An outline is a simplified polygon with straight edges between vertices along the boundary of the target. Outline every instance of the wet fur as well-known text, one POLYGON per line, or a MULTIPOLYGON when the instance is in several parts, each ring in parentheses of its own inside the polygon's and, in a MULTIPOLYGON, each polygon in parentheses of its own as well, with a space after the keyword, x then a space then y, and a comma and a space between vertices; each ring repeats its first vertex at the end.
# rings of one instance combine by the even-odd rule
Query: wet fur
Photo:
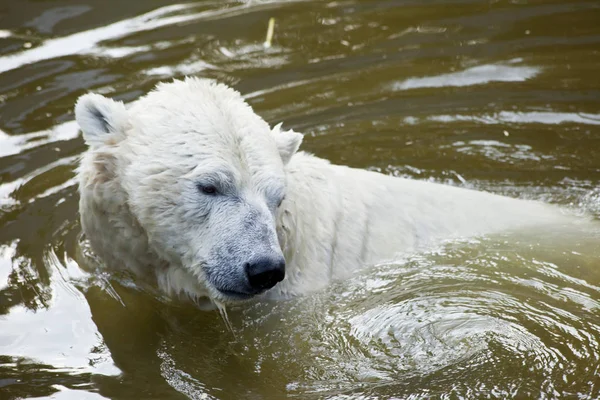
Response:
POLYGON ((571 220, 553 206, 432 183, 395 178, 372 172, 335 165, 297 150, 302 138, 299 133, 269 127, 244 101, 238 93, 223 85, 204 80, 188 79, 164 84, 126 109, 123 104, 97 95, 84 95, 76 105, 76 117, 89 148, 84 155, 79 169, 81 222, 94 250, 111 267, 129 269, 141 277, 155 281, 166 294, 227 303, 235 300, 221 294, 215 287, 235 287, 243 284, 243 262, 259 253, 283 253, 287 263, 285 280, 262 296, 270 298, 284 298, 323 288, 334 279, 343 278, 362 266, 393 258, 398 254, 427 248, 449 238, 482 234, 540 224, 567 223, 571 220), (203 182, 218 186, 223 195, 210 197, 199 192, 198 184, 203 182), (286 199, 277 207, 284 194, 286 199))

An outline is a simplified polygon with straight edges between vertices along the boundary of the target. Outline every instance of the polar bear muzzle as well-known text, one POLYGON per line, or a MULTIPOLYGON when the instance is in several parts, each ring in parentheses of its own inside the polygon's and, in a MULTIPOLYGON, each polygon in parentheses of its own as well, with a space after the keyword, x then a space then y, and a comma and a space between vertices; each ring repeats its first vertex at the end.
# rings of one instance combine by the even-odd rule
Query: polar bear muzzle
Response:
POLYGON ((265 257, 246 264, 244 268, 251 288, 256 291, 261 292, 271 288, 284 279, 285 275, 285 260, 281 257, 274 258, 272 257, 265 257))

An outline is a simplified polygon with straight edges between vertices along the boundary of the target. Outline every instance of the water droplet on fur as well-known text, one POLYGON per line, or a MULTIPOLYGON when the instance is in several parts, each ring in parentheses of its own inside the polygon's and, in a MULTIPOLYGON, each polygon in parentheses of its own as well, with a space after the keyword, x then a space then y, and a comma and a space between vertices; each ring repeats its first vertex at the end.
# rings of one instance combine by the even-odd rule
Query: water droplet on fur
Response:
POLYGON ((232 334, 236 340, 237 340, 236 336, 227 314, 226 307, 223 303, 213 300, 213 301, 219 312, 227 328, 232 334))

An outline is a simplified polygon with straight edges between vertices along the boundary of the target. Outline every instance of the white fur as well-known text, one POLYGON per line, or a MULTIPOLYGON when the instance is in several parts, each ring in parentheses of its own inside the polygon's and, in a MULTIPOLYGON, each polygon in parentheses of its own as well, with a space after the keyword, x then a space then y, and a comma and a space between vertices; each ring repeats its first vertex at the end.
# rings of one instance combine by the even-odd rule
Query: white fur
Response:
POLYGON ((127 268, 140 276, 154 280, 167 294, 223 302, 234 301, 216 290, 216 285, 235 285, 243 277, 239 265, 258 254, 285 255, 286 278, 263 296, 282 299, 322 288, 334 279, 343 278, 361 266, 393 258, 397 254, 426 248, 449 238, 484 234, 534 225, 568 221, 557 208, 541 203, 514 199, 432 183, 390 177, 378 173, 339 166, 305 153, 296 153, 303 136, 293 131, 281 131, 279 124, 272 129, 231 88, 203 80, 188 79, 159 86, 128 109, 99 95, 84 95, 77 104, 76 117, 91 148, 85 153, 79 170, 82 226, 95 251, 112 267, 127 268), (207 196, 198 191, 198 184, 217 184, 223 195, 207 196), (285 202, 276 208, 284 193, 285 202))
POLYGON ((82 129, 85 142, 90 146, 105 144, 111 137, 118 137, 125 133, 127 121, 127 112, 123 103, 109 99, 97 94, 87 94, 79 98, 75 107, 75 113, 77 122, 82 129))
POLYGON ((282 160, 284 164, 288 164, 292 156, 297 152, 299 148, 303 138, 302 134, 295 132, 291 130, 281 132, 282 122, 273 127, 272 132, 278 149, 281 155, 282 160))

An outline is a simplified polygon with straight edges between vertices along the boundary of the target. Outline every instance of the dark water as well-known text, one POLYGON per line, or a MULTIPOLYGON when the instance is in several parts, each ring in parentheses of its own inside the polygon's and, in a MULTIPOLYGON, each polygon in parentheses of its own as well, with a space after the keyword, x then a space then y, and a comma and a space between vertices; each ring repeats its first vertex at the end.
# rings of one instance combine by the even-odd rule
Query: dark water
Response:
POLYGON ((331 161, 413 178, 434 180, 564 205, 579 213, 600 214, 600 2, 593 0, 272 1, 205 1, 177 4, 163 0, 109 0, 63 1, 1 0, 0 13, 0 399, 47 396, 72 399, 223 399, 334 398, 338 399, 507 398, 600 398, 600 232, 596 229, 513 235, 451 243, 431 253, 408 256, 394 264, 378 265, 328 291, 293 301, 228 310, 234 332, 229 332, 218 313, 201 312, 188 305, 170 303, 122 278, 89 272, 90 258, 81 254, 74 170, 84 146, 71 118, 76 97, 91 90, 130 102, 162 80, 187 74, 216 78, 237 87, 269 123, 281 122, 306 134, 304 148, 331 161), (276 17, 273 46, 263 48, 269 17, 276 17))

